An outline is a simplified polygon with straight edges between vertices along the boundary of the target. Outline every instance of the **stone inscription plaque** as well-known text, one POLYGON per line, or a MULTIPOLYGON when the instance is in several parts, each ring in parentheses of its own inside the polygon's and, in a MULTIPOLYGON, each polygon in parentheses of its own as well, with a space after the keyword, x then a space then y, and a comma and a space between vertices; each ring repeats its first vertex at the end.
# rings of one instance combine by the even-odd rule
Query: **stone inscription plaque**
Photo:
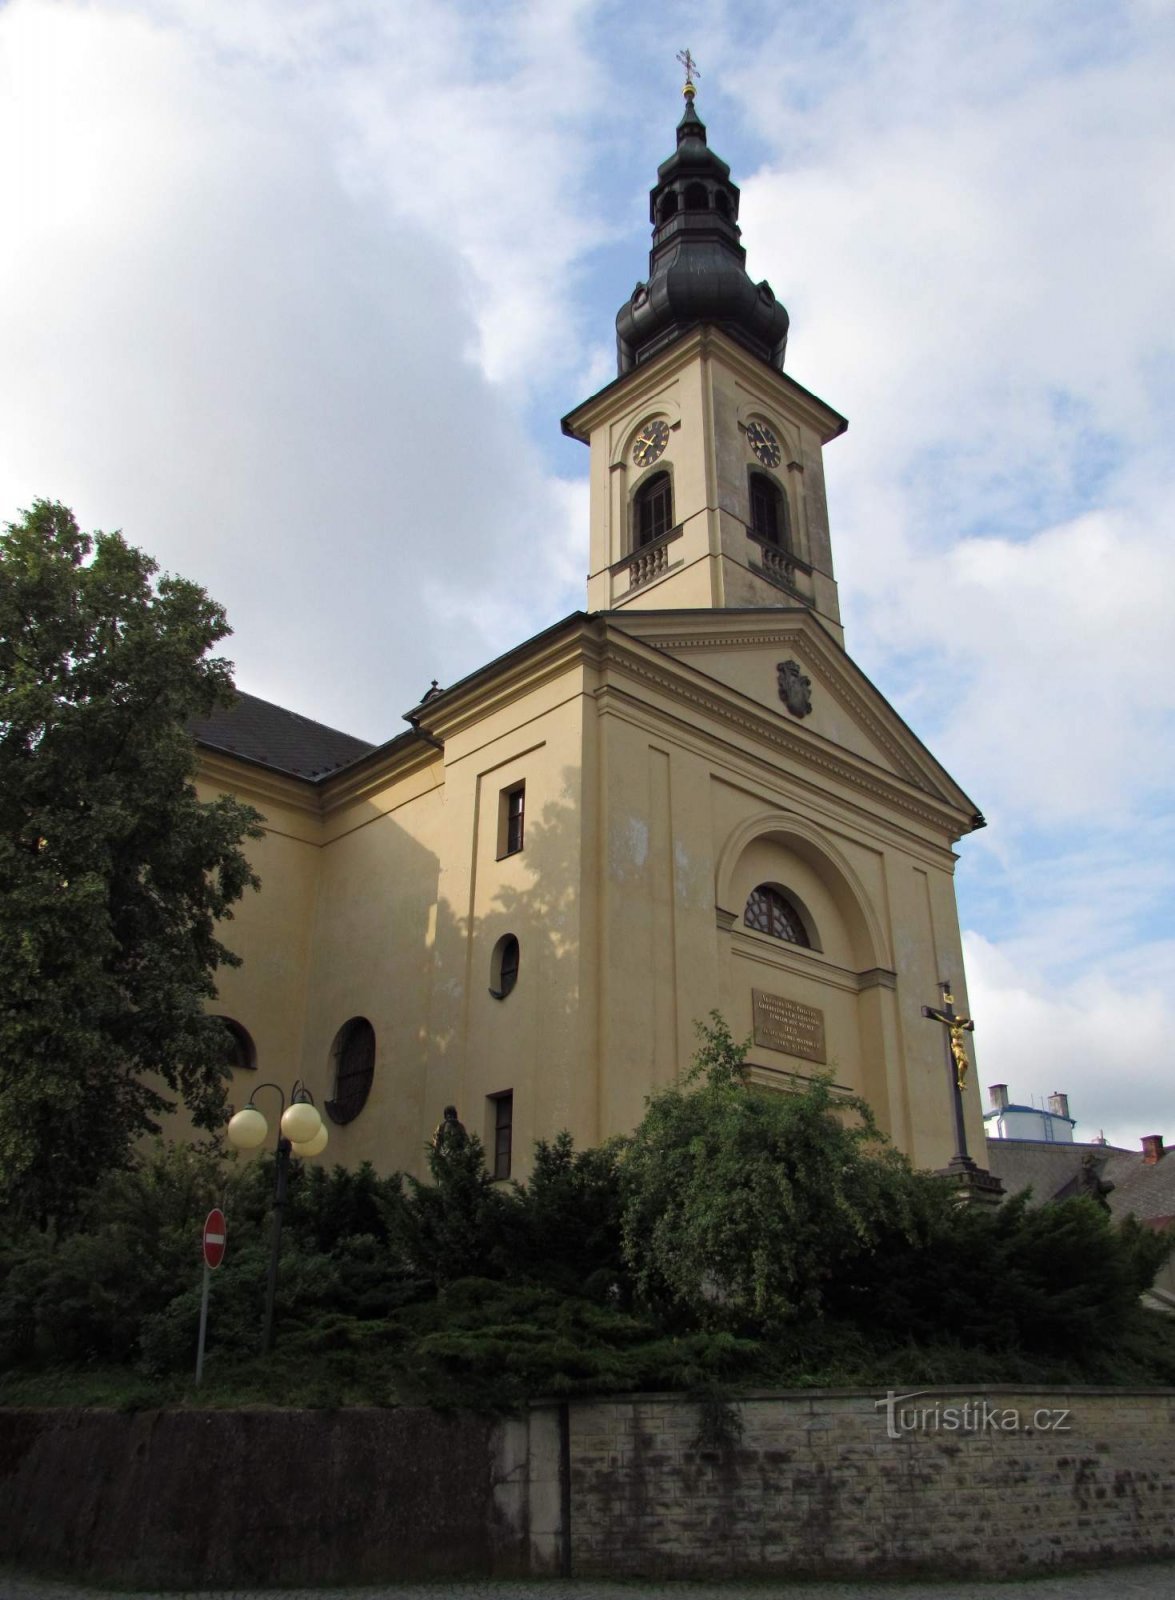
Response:
POLYGON ((819 1009, 753 988, 753 1039, 756 1044, 821 1064, 826 1064, 824 1013, 819 1009))

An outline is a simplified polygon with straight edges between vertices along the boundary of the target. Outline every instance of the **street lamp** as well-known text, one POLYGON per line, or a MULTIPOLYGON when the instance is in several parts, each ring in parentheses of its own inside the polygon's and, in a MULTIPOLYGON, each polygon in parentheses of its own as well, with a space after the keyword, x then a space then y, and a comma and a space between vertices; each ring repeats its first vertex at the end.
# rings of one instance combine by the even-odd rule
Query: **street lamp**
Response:
POLYGON ((283 1215, 287 1191, 287 1178, 290 1154, 308 1158, 317 1155, 325 1148, 328 1140, 327 1129, 308 1091, 299 1079, 293 1086, 288 1106, 283 1090, 275 1082, 257 1085, 246 1106, 231 1117, 227 1128, 228 1138, 235 1148, 245 1151, 257 1149, 264 1143, 269 1131, 267 1120, 254 1104, 255 1095, 263 1089, 273 1089, 280 1095, 282 1107, 279 1122, 271 1251, 268 1269, 262 1353, 272 1350, 274 1335, 274 1316, 283 1215))

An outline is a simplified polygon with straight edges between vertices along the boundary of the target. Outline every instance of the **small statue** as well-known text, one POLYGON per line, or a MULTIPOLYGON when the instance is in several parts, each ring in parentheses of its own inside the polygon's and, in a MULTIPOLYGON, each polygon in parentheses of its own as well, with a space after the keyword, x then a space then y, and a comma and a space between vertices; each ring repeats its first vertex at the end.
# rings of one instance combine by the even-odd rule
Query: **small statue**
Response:
POLYGON ((1096 1155, 1093 1151, 1087 1151, 1083 1156, 1077 1179, 1078 1192, 1094 1201, 1099 1207, 1108 1212, 1110 1208, 1107 1196, 1117 1187, 1113 1182, 1103 1179, 1096 1155))
POLYGON ((442 1121, 436 1128, 432 1142, 433 1147, 439 1154, 458 1150, 464 1147, 467 1141, 466 1129, 458 1118, 457 1110, 454 1105, 449 1105, 444 1108, 442 1121))

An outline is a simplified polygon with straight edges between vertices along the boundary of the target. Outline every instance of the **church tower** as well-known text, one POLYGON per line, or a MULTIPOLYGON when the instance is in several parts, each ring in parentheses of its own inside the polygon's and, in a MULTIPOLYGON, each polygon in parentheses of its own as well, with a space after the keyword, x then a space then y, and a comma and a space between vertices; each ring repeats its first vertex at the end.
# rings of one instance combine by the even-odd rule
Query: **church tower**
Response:
POLYGON ((563 430, 592 447, 589 611, 631 608, 805 608, 817 616, 838 644, 843 638, 830 550, 821 447, 846 429, 846 420, 783 372, 789 317, 767 282, 754 283, 747 272, 738 223, 739 193, 727 165, 708 146, 706 128, 696 112, 694 84, 687 80, 675 151, 661 166, 649 199, 653 234, 648 281, 638 283, 617 317, 618 379, 564 419, 563 430))

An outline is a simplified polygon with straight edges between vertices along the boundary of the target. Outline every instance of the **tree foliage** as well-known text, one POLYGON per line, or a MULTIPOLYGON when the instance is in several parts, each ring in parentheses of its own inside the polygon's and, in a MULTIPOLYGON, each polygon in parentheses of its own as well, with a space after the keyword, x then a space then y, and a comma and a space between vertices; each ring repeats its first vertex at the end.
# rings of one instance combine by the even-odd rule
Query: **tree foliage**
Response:
POLYGON ((210 1203, 222 1203, 228 1218, 229 1252, 213 1283, 207 1374, 225 1397, 314 1404, 402 1401, 508 1410, 532 1395, 675 1389, 712 1397, 744 1385, 1175 1381, 1175 1326, 1138 1303, 1170 1243, 1131 1222, 1117 1225, 1085 1198, 1033 1209, 1020 1197, 994 1209, 960 1206, 948 1185, 890 1153, 861 1106, 831 1098, 826 1083, 781 1096, 743 1082, 743 1053, 717 1018, 705 1031, 692 1081, 654 1097, 632 1139, 578 1152, 567 1134, 539 1145, 526 1184, 494 1183, 476 1138, 431 1151, 431 1182, 294 1161, 290 1170, 277 1309, 279 1360, 258 1357, 274 1183, 273 1155, 242 1163, 213 1146, 140 1152, 130 1170, 109 1172, 82 1198, 69 1228, 43 1231, 18 1219, 0 1236, 0 1368, 15 1368, 4 1388, 65 1366, 86 1385, 101 1364, 120 1363, 131 1393, 177 1394, 193 1367, 200 1297, 199 1226, 210 1203))
POLYGON ((239 845, 259 821, 253 809, 227 797, 201 804, 194 789, 195 754, 189 719, 232 700, 231 664, 206 653, 229 632, 224 613, 195 583, 157 573, 156 564, 115 534, 84 535, 66 507, 40 500, 0 537, 0 1206, 45 1219, 68 1214, 80 1193, 104 1170, 125 1164, 133 1143, 179 1095, 199 1126, 214 1127, 221 1114, 226 1067, 223 1026, 203 1012, 219 965, 237 961, 216 937, 216 925, 254 879, 239 845))
POLYGON ((735 1044, 723 1020, 716 1014, 701 1029, 702 1045, 684 1082, 653 1095, 624 1160, 624 1249, 640 1293, 652 1303, 707 1326, 775 1331, 798 1318, 822 1313, 829 1288, 885 1237, 913 1238, 917 1229, 918 1190, 905 1159, 884 1143, 867 1104, 856 1096, 834 1100, 828 1082, 817 1078, 802 1094, 762 1093, 744 1085, 742 1070, 748 1046, 735 1044))

